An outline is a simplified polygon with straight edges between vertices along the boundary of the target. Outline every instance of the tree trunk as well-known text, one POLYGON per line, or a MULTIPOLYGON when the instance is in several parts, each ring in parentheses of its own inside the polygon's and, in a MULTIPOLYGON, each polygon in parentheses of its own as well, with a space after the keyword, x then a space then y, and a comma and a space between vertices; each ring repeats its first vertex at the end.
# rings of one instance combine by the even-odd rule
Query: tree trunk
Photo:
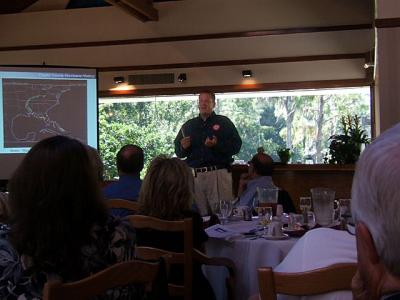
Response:
POLYGON ((323 162, 322 149, 322 129, 324 121, 324 107, 326 100, 322 94, 320 97, 319 95, 318 108, 318 113, 316 123, 317 121, 317 126, 316 147, 316 163, 321 163, 323 162))
POLYGON ((286 112, 287 117, 286 120, 286 125, 287 131, 286 142, 287 148, 293 149, 292 148, 292 126, 295 114, 295 110, 296 106, 295 99, 293 96, 286 96, 284 99, 284 104, 286 112))

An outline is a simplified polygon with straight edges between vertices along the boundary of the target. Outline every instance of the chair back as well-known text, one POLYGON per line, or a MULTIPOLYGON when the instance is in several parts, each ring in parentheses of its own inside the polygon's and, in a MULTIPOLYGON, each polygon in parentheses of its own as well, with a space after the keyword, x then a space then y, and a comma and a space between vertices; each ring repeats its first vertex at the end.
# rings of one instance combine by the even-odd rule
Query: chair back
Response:
POLYGON ((109 199, 105 201, 109 209, 126 209, 131 211, 136 212, 139 210, 139 204, 137 201, 133 201, 124 199, 109 199))
POLYGON ((154 260, 163 256, 168 266, 175 264, 183 264, 184 270, 184 284, 180 285, 169 283, 168 286, 169 296, 183 296, 185 300, 192 299, 193 271, 193 227, 191 218, 186 218, 182 221, 167 221, 152 217, 140 215, 132 215, 127 217, 135 229, 151 229, 164 232, 183 232, 184 238, 184 252, 180 253, 168 251, 152 247, 136 246, 135 251, 136 257, 146 260, 154 260))
POLYGON ((132 260, 133 261, 122 262, 111 266, 95 274, 81 280, 73 282, 63 283, 58 280, 50 280, 46 282, 43 291, 43 300, 69 300, 73 299, 88 300, 100 295, 104 294, 107 290, 121 286, 125 286, 131 284, 149 284, 155 281, 157 277, 159 269, 159 263, 154 263, 132 260))
POLYGON ((261 300, 277 300, 277 293, 298 296, 314 295, 341 290, 351 290, 351 281, 357 269, 357 263, 341 263, 318 269, 304 272, 292 273, 286 273, 274 272, 270 267, 258 269, 258 273, 260 296, 261 300))

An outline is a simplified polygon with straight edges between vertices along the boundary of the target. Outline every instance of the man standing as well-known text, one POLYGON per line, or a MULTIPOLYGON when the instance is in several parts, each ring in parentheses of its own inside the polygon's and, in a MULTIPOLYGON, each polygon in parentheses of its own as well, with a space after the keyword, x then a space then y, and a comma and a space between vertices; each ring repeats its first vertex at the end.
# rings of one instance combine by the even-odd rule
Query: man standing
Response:
POLYGON ((233 160, 232 156, 238 153, 241 147, 242 141, 233 123, 227 117, 215 114, 214 110, 215 106, 215 94, 209 91, 202 91, 199 96, 198 106, 199 110, 199 116, 186 122, 181 128, 175 139, 175 153, 179 158, 187 157, 187 164, 193 169, 195 178, 195 190, 196 204, 201 215, 206 215, 215 211, 218 200, 232 200, 232 178, 228 169, 233 160))
POLYGON ((140 173, 144 165, 144 155, 143 150, 138 146, 129 144, 122 147, 117 154, 116 159, 117 167, 119 176, 119 180, 108 185, 103 190, 103 194, 106 199, 120 198, 133 201, 137 201, 142 182, 140 178, 140 173))

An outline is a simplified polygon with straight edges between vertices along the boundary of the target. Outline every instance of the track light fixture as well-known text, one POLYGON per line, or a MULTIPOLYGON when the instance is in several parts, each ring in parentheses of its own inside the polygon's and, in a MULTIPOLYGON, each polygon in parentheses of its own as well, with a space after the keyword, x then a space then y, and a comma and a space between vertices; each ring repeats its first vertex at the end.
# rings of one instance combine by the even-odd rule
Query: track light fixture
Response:
POLYGON ((243 70, 242 73, 242 77, 245 78, 251 78, 252 76, 252 71, 250 70, 243 70))
POLYGON ((113 78, 115 84, 119 84, 124 83, 125 80, 123 76, 118 76, 113 78))
POLYGON ((187 76, 186 73, 180 73, 177 78, 178 82, 179 82, 181 83, 186 81, 187 80, 187 76))
POLYGON ((372 67, 374 67, 374 63, 370 62, 368 62, 363 65, 364 69, 374 68, 372 67))

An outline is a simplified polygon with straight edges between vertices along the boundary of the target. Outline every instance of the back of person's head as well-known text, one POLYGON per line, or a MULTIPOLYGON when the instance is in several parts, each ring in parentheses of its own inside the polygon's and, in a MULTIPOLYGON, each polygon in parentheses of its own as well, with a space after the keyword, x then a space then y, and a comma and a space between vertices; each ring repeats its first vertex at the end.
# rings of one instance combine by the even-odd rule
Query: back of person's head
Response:
POLYGON ((143 168, 144 164, 144 156, 143 149, 136 145, 129 144, 122 147, 118 152, 116 158, 118 172, 124 174, 136 175, 140 173, 143 168))
POLYGON ((142 213, 146 215, 168 220, 174 220, 183 219, 185 211, 189 210, 193 199, 193 189, 194 191, 193 177, 189 168, 184 162, 177 158, 169 158, 165 156, 159 156, 152 161, 148 169, 142 185, 139 197, 139 201, 142 213))
POLYGON ((68 276, 72 276, 78 272, 81 265, 80 258, 80 248, 89 241, 91 230, 94 224, 104 224, 107 219, 107 211, 101 197, 98 183, 93 171, 86 147, 77 140, 63 136, 55 136, 40 141, 28 152, 10 180, 9 185, 9 202, 11 209, 10 223, 11 227, 10 238, 12 243, 19 253, 31 256, 34 266, 40 270, 56 272, 68 276))
POLYGON ((103 178, 104 166, 97 149, 94 148, 88 145, 87 144, 87 149, 89 156, 89 158, 92 164, 95 175, 99 182, 103 182, 103 178))
POLYGON ((250 162, 253 166, 253 170, 259 175, 264 176, 271 176, 273 171, 273 160, 270 156, 265 153, 264 154, 264 149, 261 147, 257 149, 257 154, 253 156, 250 162))
POLYGON ((370 232, 379 256, 383 263, 390 273, 396 276, 400 276, 400 258, 399 254, 400 244, 400 220, 399 216, 400 208, 400 124, 399 124, 380 135, 371 145, 366 147, 359 160, 357 165, 352 187, 352 213, 356 222, 361 222, 365 224, 370 232))

